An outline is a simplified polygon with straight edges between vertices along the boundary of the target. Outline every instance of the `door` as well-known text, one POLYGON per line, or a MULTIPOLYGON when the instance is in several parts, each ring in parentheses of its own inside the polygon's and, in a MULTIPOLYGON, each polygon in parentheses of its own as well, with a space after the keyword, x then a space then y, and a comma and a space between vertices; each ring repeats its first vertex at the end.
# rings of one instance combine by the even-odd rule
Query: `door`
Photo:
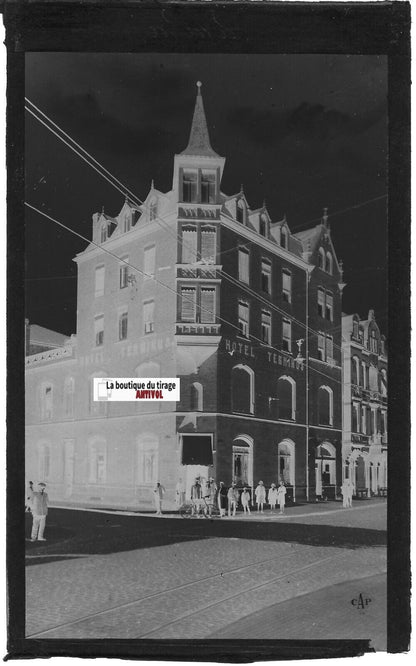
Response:
POLYGON ((65 439, 64 442, 64 496, 67 498, 71 497, 73 491, 74 469, 74 449, 75 439, 65 439))

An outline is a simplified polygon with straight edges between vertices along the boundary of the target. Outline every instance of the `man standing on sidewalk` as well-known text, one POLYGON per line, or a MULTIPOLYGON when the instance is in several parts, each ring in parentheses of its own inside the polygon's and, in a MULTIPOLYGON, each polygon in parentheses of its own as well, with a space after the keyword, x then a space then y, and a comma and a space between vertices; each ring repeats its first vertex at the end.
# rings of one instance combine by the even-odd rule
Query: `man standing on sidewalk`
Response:
POLYGON ((44 533, 46 521, 46 517, 48 513, 48 494, 45 492, 46 484, 42 482, 38 484, 38 490, 32 492, 31 499, 31 507, 33 519, 31 537, 31 541, 47 541, 44 537, 44 533))

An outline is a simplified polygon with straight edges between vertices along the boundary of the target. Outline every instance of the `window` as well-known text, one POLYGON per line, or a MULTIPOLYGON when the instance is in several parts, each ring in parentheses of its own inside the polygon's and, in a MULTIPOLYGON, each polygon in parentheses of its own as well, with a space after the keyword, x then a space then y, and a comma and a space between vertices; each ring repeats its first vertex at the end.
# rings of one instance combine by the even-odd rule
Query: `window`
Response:
POLYGON ((95 297, 103 296, 104 292, 105 269, 105 267, 103 266, 97 266, 95 269, 95 297))
POLYGON ((369 341, 370 345, 369 344, 370 351, 374 353, 378 353, 378 343, 376 335, 376 331, 372 328, 369 341))
POLYGON ((101 243, 105 242, 107 239, 107 225, 106 223, 102 225, 100 231, 100 239, 101 243))
POLYGON ((265 344, 270 345, 271 343, 271 315, 269 312, 262 310, 261 315, 261 339, 265 344))
POLYGON ((326 360, 329 361, 333 360, 333 337, 327 333, 326 338, 326 360))
POLYGON ((197 261, 197 231, 196 227, 183 227, 182 232, 182 263, 186 264, 190 263, 191 265, 197 261))
POLYGON ((51 420, 53 416, 53 388, 51 384, 46 384, 41 387, 40 400, 40 404, 41 420, 51 420))
POLYGON ((89 483, 102 484, 106 482, 106 467, 107 459, 106 444, 104 440, 98 440, 89 443, 89 483))
POLYGON ((243 199, 239 199, 237 203, 236 212, 236 218, 238 223, 244 224, 245 222, 245 217, 246 209, 245 204, 243 199))
POLYGON ((144 274, 145 272, 144 278, 153 277, 155 272, 155 245, 144 248, 144 274))
POLYGON ((250 450, 248 446, 243 447, 237 446, 233 446, 233 482, 240 486, 249 486, 250 450))
POLYGON ((122 256, 123 262, 119 268, 119 281, 120 289, 126 288, 128 284, 129 268, 128 264, 129 260, 129 256, 124 256, 123 258, 122 256))
POLYGON ((263 259, 261 263, 261 287, 264 292, 270 294, 271 290, 271 265, 270 261, 263 259))
POLYGON ((287 420, 295 420, 296 410, 296 383, 291 377, 285 376, 279 378, 278 383, 278 402, 277 400, 278 408, 279 418, 287 420))
POLYGON ((69 418, 73 417, 74 413, 74 380, 71 376, 65 379, 64 390, 64 413, 65 417, 69 418))
POLYGON ((324 317, 325 301, 325 293, 323 289, 318 287, 317 294, 318 310, 318 314, 320 317, 324 317))
POLYGON ((137 446, 137 453, 138 457, 137 462, 137 482, 141 484, 153 484, 158 481, 158 476, 159 472, 158 467, 159 458, 158 454, 159 450, 159 443, 157 438, 153 435, 142 435, 139 440, 137 446))
POLYGON ((318 391, 318 420, 319 424, 324 425, 332 425, 333 419, 333 392, 329 387, 325 386, 321 386, 318 391))
POLYGON ((238 307, 238 324, 239 330, 241 335, 245 337, 249 337, 249 307, 248 303, 239 300, 238 307))
POLYGON ((201 288, 200 319, 201 323, 215 323, 216 315, 216 292, 215 288, 201 288))
POLYGON ((382 396, 387 396, 387 373, 385 369, 383 368, 380 373, 380 391, 382 396))
POLYGON ((193 287, 191 288, 182 287, 181 292, 181 322, 196 322, 196 288, 193 287))
POLYGON ((351 420, 351 431, 355 433, 359 431, 359 413, 360 407, 358 403, 353 403, 352 405, 351 420))
POLYGON ((364 434, 366 434, 367 430, 367 419, 366 408, 365 406, 361 406, 361 432, 364 434))
POLYGON ((319 332, 318 335, 318 359, 324 361, 325 359, 325 337, 323 333, 319 332))
POLYGON ((124 217, 123 224, 123 231, 126 232, 130 231, 131 227, 132 218, 132 214, 129 212, 127 212, 124 217))
POLYGON ((154 301, 153 300, 144 302, 143 307, 144 329, 144 334, 152 333, 154 330, 154 301))
POLYGON ((323 270, 324 270, 325 266, 325 253, 322 247, 319 248, 318 257, 318 267, 323 270))
POLYGON ((295 448, 294 443, 290 440, 284 440, 278 444, 278 482, 282 481, 286 485, 294 485, 295 481, 295 448))
POLYGON ((183 171, 183 202, 197 202, 197 171, 183 171))
POLYGON ((101 315, 94 318, 94 330, 95 346, 99 346, 103 345, 104 341, 104 317, 105 316, 101 315))
POLYGON ((386 355, 386 342, 384 337, 382 336, 380 340, 380 354, 384 356, 386 355))
POLYGON ((382 435, 386 434, 387 432, 387 414, 385 411, 381 411, 380 416, 380 431, 382 435))
POLYGON ((106 378, 106 373, 102 371, 98 371, 92 375, 88 379, 88 410, 90 415, 96 417, 98 416, 101 417, 106 415, 108 403, 102 400, 100 401, 94 401, 94 395, 93 386, 95 377, 106 378))
POLYGON ((216 232, 215 228, 209 227, 202 227, 201 234, 201 260, 211 264, 215 264, 216 260, 216 232))
POLYGON ((267 227, 268 221, 266 216, 265 215, 261 215, 260 217, 259 232, 262 236, 267 237, 268 235, 267 231, 267 227))
POLYGON ((232 368, 231 385, 231 399, 232 411, 246 413, 254 413, 254 373, 252 369, 244 365, 239 365, 232 368))
POLYGON ((156 220, 157 216, 157 208, 158 208, 156 199, 152 199, 150 203, 149 210, 149 220, 152 221, 156 220))
POLYGON ((128 328, 128 314, 127 312, 123 312, 119 317, 119 330, 118 334, 119 336, 119 340, 124 340, 127 338, 128 328))
POLYGON ((360 382, 363 388, 368 388, 367 379, 367 367, 365 362, 363 360, 361 363, 361 374, 360 376, 361 382, 360 382))
POLYGON ((238 255, 238 262, 239 280, 248 284, 249 282, 249 251, 243 248, 239 248, 238 255))
POLYGON ((352 384, 358 385, 359 383, 359 361, 358 357, 354 356, 351 360, 351 380, 352 384))
POLYGON ((194 382, 191 386, 190 395, 190 411, 203 411, 203 389, 202 385, 198 382, 194 382))
POLYGON ((326 291, 325 317, 327 320, 332 322, 333 320, 333 297, 331 293, 326 291))
POLYGON ((283 318, 282 327, 282 348, 284 351, 291 352, 292 348, 292 340, 291 321, 283 318))
POLYGON ((292 277, 290 272, 286 270, 282 270, 282 297, 285 302, 291 303, 292 298, 292 277))
POLYGON ((280 243, 282 248, 287 249, 288 245, 288 240, 287 231, 285 227, 283 227, 281 228, 281 232, 280 243))
POLYGON ((330 252, 327 252, 326 255, 326 261, 325 268, 326 272, 332 275, 333 269, 333 260, 332 256, 330 252))
POLYGON ((357 340, 358 340, 359 336, 359 324, 357 320, 353 320, 353 328, 352 337, 357 340))
POLYGON ((216 178, 215 173, 211 172, 206 172, 202 171, 201 178, 201 203, 215 203, 215 184, 216 178))

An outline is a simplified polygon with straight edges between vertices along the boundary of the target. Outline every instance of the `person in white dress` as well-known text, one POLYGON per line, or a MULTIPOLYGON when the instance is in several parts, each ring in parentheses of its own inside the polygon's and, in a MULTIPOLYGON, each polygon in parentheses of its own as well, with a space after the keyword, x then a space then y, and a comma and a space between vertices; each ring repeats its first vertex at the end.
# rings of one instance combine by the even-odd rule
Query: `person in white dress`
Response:
POLYGON ((280 509, 280 513, 283 514, 284 512, 285 504, 286 488, 283 482, 281 481, 277 490, 277 499, 280 509))
POLYGON ((251 497, 250 499, 250 494, 247 488, 245 487, 241 495, 241 503, 243 508, 243 512, 246 513, 250 514, 250 503, 251 497))
POLYGON ((275 484, 273 482, 268 492, 268 503, 270 506, 271 511, 276 509, 276 507, 278 496, 278 492, 275 484))

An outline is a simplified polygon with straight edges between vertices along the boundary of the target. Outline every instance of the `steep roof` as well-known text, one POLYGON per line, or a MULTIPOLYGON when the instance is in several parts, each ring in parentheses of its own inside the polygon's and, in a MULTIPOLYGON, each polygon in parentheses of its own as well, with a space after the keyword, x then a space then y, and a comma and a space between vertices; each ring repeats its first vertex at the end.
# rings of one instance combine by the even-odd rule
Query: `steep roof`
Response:
POLYGON ((220 157, 211 147, 201 91, 202 84, 198 81, 197 83, 198 91, 196 99, 192 124, 188 144, 186 149, 179 154, 183 155, 191 155, 215 157, 220 157))
POLYGON ((30 343, 35 344, 40 344, 49 345, 55 347, 63 346, 68 336, 35 324, 29 324, 30 334, 30 343))

